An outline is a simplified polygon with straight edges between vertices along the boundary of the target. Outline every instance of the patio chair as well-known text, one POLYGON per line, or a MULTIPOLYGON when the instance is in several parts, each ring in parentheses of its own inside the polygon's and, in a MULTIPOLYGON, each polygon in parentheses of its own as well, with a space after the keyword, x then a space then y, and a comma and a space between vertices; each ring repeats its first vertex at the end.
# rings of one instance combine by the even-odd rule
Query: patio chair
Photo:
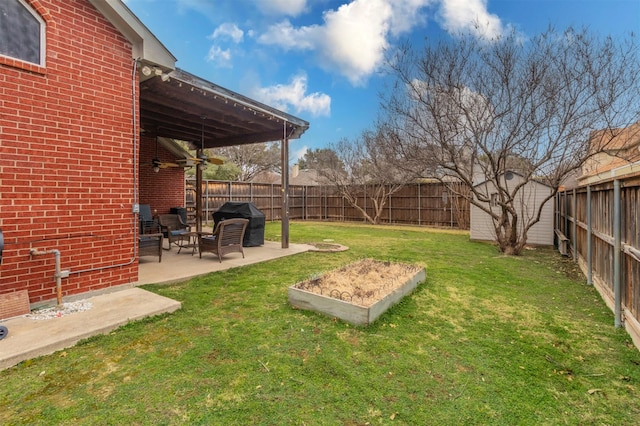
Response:
POLYGON ((154 219, 151 210, 150 205, 146 204, 139 204, 139 210, 140 234, 154 234, 160 232, 158 224, 154 219))
POLYGON ((163 233, 157 233, 155 234, 145 234, 139 236, 138 246, 139 252, 139 257, 146 256, 158 256, 158 260, 160 263, 162 259, 163 239, 163 233))
POLYGON ((191 232, 191 226, 183 222, 182 218, 177 214, 163 214, 158 216, 158 222, 160 226, 160 229, 164 237, 168 240, 169 244, 168 248, 165 250, 170 250, 173 243, 174 244, 179 247, 185 244, 189 244, 192 235, 191 232))
POLYGON ((202 259, 202 252, 211 252, 217 255, 220 262, 222 262, 222 258, 225 254, 233 252, 238 252, 242 254, 243 258, 245 257, 243 249, 243 239, 249 220, 240 218, 234 218, 221 221, 217 224, 213 234, 200 233, 198 238, 199 242, 199 252, 202 259))

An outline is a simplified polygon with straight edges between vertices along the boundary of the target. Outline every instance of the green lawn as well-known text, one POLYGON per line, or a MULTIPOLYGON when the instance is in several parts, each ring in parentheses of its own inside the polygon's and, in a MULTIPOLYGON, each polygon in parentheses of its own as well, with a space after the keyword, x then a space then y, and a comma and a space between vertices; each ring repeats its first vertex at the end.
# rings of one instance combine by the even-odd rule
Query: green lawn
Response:
MULTIPOLYGON (((0 424, 137 425, 187 424, 218 425, 444 425, 477 424, 531 425, 558 424, 592 425, 637 424, 640 420, 640 354, 623 330, 613 328, 613 316, 594 289, 576 271, 574 265, 550 249, 527 250, 522 257, 502 257, 492 245, 470 242, 467 233, 419 228, 293 222, 291 226, 291 243, 318 242, 328 238, 351 248, 342 253, 308 253, 218 273, 169 286, 146 286, 148 290, 182 301, 184 308, 172 314, 133 323, 106 335, 92 338, 73 348, 21 364, 0 373, 0 424), (293 309, 287 304, 287 287, 298 281, 365 257, 412 263, 426 267, 427 277, 417 290, 367 328, 355 327, 319 314, 293 309)), ((280 223, 267 224, 266 239, 279 239, 280 223)))

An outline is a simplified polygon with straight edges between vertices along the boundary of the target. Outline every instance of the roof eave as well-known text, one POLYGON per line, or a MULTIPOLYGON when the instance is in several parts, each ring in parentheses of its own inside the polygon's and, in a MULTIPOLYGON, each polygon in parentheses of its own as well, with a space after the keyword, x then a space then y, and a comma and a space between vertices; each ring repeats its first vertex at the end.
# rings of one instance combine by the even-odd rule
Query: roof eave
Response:
POLYGON ((116 27, 120 33, 132 43, 132 53, 133 59, 140 60, 150 64, 156 65, 166 70, 171 70, 175 69, 176 58, 135 15, 121 0, 88 0, 100 13, 116 27))
MULTIPOLYGON (((295 139, 300 137, 309 127, 309 122, 277 109, 217 85, 201 78, 181 69, 177 68, 169 74, 169 77, 198 88, 214 95, 228 100, 228 101, 237 103, 251 109, 274 117, 288 123, 293 124, 295 128, 292 134, 286 136, 290 139, 295 139)), ((277 138, 282 140, 282 137, 277 138)))

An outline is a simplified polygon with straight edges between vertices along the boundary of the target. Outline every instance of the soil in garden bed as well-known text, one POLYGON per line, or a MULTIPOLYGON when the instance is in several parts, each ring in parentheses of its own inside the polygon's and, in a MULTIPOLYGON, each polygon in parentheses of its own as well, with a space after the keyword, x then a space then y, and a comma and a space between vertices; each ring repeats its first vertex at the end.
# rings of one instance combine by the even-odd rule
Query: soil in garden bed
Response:
POLYGON ((403 285, 417 273, 421 268, 414 265, 379 261, 371 259, 365 259, 325 274, 320 277, 308 279, 293 286, 298 289, 345 301, 360 306, 369 307, 385 297, 399 287, 403 285))

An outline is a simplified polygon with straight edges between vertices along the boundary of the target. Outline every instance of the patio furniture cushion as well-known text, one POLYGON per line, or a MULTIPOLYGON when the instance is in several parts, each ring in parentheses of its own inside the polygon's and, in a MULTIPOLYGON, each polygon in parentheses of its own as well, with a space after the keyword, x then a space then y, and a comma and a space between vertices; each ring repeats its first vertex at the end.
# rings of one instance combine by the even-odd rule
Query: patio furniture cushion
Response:
POLYGON ((169 242, 168 250, 171 249, 172 244, 179 246, 186 240, 188 244, 189 237, 190 239, 191 226, 185 223, 179 214, 163 214, 158 216, 158 220, 162 234, 169 242))
POLYGON ((226 253, 237 252, 241 253, 244 259, 243 240, 244 236, 249 220, 237 218, 238 219, 229 219, 222 221, 217 224, 213 234, 199 234, 199 252, 202 259, 202 252, 211 252, 217 255, 220 262, 222 262, 222 258, 226 253))

